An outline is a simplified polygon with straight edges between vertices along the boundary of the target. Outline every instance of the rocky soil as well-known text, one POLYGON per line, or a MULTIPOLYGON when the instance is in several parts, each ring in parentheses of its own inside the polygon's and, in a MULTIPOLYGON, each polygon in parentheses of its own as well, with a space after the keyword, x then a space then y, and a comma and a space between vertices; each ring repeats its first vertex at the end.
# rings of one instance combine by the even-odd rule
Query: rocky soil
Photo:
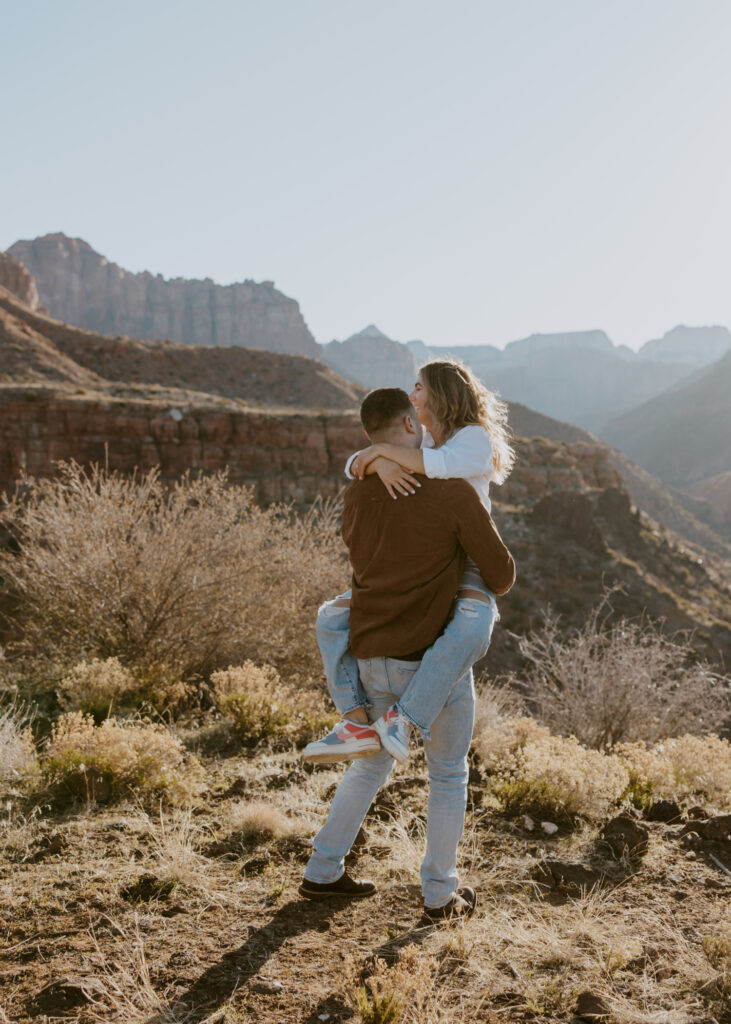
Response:
POLYGON ((727 821, 702 809, 670 822, 629 817, 549 831, 527 818, 510 822, 485 805, 479 767, 473 766, 467 826, 460 857, 460 876, 479 891, 478 911, 469 922, 453 927, 420 928, 419 862, 422 857, 426 778, 421 756, 397 771, 372 808, 349 866, 354 874, 376 880, 378 895, 353 905, 305 902, 296 894, 312 835, 322 821, 342 767, 303 769, 296 754, 260 751, 207 758, 207 792, 192 812, 89 805, 55 818, 3 821, 0 831, 0 1019, 15 1022, 244 1024, 304 1024, 398 1020, 406 1022, 605 1021, 727 1024, 731 1019, 731 940, 728 927, 731 851, 727 821), (284 812, 293 826, 288 835, 241 836, 232 826, 242 802, 260 798, 284 812), (365 1017, 357 1007, 358 989, 375 981, 401 1001, 401 1014, 391 1018, 365 1017))

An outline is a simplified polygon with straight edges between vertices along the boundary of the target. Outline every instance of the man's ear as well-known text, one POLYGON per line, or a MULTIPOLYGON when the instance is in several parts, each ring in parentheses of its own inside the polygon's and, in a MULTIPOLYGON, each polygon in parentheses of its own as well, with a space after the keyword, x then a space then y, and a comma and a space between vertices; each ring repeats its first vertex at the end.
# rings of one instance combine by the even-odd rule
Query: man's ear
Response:
POLYGON ((418 428, 416 423, 411 415, 407 414, 404 418, 403 422, 404 428, 407 432, 407 433, 415 435, 418 433, 418 428))

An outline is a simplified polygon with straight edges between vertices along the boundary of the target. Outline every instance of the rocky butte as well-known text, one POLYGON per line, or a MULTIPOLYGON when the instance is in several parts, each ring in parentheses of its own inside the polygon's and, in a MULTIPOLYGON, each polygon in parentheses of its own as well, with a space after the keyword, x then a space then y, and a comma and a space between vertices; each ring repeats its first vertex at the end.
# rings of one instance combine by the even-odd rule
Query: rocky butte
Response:
POLYGON ((143 339, 172 341, 195 345, 241 346, 320 358, 320 350, 305 322, 297 302, 278 291, 271 282, 246 281, 221 286, 210 280, 166 279, 148 272, 132 273, 109 261, 83 240, 56 233, 34 239, 17 241, 8 251, 11 257, 23 265, 35 279, 41 301, 54 318, 106 335, 122 335, 143 339))

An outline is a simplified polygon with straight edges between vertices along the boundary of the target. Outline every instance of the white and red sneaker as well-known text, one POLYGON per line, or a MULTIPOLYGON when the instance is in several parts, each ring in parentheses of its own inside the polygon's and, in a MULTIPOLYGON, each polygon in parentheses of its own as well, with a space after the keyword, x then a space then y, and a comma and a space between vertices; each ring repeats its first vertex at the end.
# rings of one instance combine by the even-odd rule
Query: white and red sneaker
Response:
POLYGON ((347 719, 343 719, 322 739, 309 743, 305 748, 302 755, 304 761, 312 763, 335 763, 340 761, 372 756, 380 752, 381 744, 379 737, 373 727, 360 725, 347 719))
POLYGON ((411 724, 407 718, 394 705, 383 715, 373 723, 373 727, 380 738, 382 746, 395 759, 402 764, 407 762, 409 757, 409 744, 411 724))

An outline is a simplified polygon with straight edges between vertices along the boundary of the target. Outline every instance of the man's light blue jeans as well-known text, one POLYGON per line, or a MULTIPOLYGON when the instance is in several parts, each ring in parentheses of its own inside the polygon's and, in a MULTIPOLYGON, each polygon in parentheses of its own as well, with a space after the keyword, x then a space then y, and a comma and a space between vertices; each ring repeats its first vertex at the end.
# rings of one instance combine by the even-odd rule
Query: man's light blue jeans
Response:
MULTIPOLYGON (((431 726, 444 705, 453 681, 464 674, 487 653, 494 625, 499 619, 495 597, 484 584, 476 568, 469 564, 459 587, 481 591, 489 601, 466 597, 457 599, 453 617, 418 665, 411 684, 397 703, 398 709, 428 740, 431 726)), ((318 612, 316 630, 330 695, 341 716, 358 707, 368 708, 368 699, 359 681, 358 664, 350 649, 349 622, 349 607, 337 603, 351 597, 351 590, 322 605, 318 612)))
MULTIPOLYGON (((422 890, 426 907, 439 907, 448 903, 460 883, 456 866, 458 845, 463 830, 467 796, 468 768, 467 756, 473 731, 475 699, 472 673, 469 669, 455 683, 453 674, 444 705, 432 724, 431 737, 424 742, 429 778, 426 855, 421 866, 422 890)), ((333 798, 327 821, 315 838, 313 852, 305 870, 305 879, 320 883, 334 882, 344 873, 344 861, 372 802, 392 770, 395 761, 384 749, 378 755, 354 761, 343 778, 333 798)), ((371 722, 404 696, 420 664, 387 658, 358 660, 357 664, 371 722)))

